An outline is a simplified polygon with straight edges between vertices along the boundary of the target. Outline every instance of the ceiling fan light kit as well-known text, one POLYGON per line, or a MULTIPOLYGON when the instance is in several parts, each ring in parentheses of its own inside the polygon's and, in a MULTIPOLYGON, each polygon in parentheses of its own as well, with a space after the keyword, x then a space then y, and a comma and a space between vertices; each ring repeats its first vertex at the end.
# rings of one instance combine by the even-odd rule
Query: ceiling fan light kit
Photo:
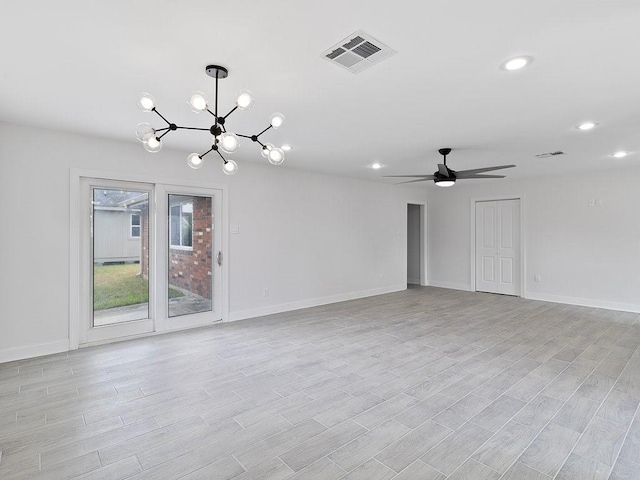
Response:
POLYGON ((436 185, 440 187, 450 187, 454 185, 456 180, 455 178, 453 179, 436 179, 434 180, 436 185))
POLYGON ((466 170, 457 171, 450 169, 447 165, 447 157, 451 152, 452 148, 442 148, 437 151, 444 157, 443 164, 438 164, 438 170, 431 175, 389 175, 384 177, 410 177, 416 179, 406 181, 400 183, 412 183, 433 180, 436 185, 440 187, 450 187, 454 185, 458 179, 485 179, 506 178, 502 175, 487 175, 482 173, 490 172, 497 170, 515 167, 515 165, 505 165, 466 170))
POLYGON ((196 130, 209 132, 213 137, 211 148, 202 154, 196 153, 188 154, 187 163, 191 168, 198 169, 202 167, 205 156, 211 152, 216 152, 221 158, 223 162, 222 169, 226 175, 234 175, 239 167, 235 161, 226 159, 222 152, 230 155, 236 152, 240 146, 240 137, 247 138, 261 146, 261 155, 274 165, 279 165, 283 163, 285 158, 284 150, 269 143, 263 144, 259 138, 270 129, 279 129, 284 123, 285 119, 284 115, 278 112, 271 115, 269 125, 259 133, 251 135, 239 134, 228 131, 225 125, 228 117, 238 109, 243 110, 249 109, 253 103, 253 97, 248 90, 241 91, 236 97, 236 105, 225 115, 220 115, 218 111, 218 80, 228 77, 228 70, 224 67, 217 65, 208 65, 205 70, 207 75, 215 79, 215 103, 212 111, 204 93, 195 90, 186 101, 193 112, 200 113, 207 112, 214 117, 214 124, 207 128, 179 126, 169 121, 157 110, 155 99, 151 94, 144 92, 139 96, 138 107, 145 112, 154 112, 166 123, 167 127, 156 129, 148 123, 140 123, 136 130, 136 136, 143 144, 145 149, 154 154, 162 149, 162 138, 170 132, 178 130, 196 130))

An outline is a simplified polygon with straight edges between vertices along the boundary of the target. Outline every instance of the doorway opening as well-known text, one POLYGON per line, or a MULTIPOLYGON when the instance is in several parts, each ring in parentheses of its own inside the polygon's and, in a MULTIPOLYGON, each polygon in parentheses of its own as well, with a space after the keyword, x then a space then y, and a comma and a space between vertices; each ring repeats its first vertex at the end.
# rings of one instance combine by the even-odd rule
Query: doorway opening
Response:
POLYGON ((425 205, 408 203, 407 206, 407 257, 406 261, 407 273, 407 286, 416 285, 422 286, 426 285, 426 236, 425 205))

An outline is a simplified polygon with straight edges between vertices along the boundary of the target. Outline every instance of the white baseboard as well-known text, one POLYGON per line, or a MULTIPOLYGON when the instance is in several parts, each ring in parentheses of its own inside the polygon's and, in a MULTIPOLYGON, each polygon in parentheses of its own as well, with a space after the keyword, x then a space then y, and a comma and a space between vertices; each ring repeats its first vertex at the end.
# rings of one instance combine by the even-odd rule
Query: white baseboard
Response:
POLYGON ((0 363, 8 362, 47 355, 69 351, 69 339, 52 342, 11 348, 0 350, 0 363))
POLYGON ((419 279, 412 278, 408 278, 407 281, 408 284, 417 285, 421 285, 421 284, 419 279))
POLYGON ((535 300, 574 305, 620 311, 640 313, 640 305, 614 302, 602 300, 563 296, 550 294, 529 292, 525 292, 525 298, 535 300))
POLYGON ((229 319, 226 321, 236 321, 241 320, 279 313, 345 301, 373 296, 406 290, 406 285, 398 285, 368 290, 311 299, 275 305, 253 309, 243 310, 229 313, 229 319))
POLYGON ((428 285, 430 286, 450 289, 467 291, 471 291, 471 288, 469 284, 461 284, 444 282, 429 280, 428 285))

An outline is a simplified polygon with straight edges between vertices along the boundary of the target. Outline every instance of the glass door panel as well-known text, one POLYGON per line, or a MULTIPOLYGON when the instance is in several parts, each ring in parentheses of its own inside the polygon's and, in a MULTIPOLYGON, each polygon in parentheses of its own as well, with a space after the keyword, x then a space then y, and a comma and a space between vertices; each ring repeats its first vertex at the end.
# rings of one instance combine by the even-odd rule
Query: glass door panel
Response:
POLYGON ((92 187, 92 194, 92 306, 92 327, 99 327, 150 318, 149 301, 149 193, 144 191, 114 189, 102 187, 92 187))
POLYGON ((213 254, 214 248, 213 203, 211 197, 191 195, 168 194, 168 264, 167 268, 168 302, 168 318, 213 311, 213 254))

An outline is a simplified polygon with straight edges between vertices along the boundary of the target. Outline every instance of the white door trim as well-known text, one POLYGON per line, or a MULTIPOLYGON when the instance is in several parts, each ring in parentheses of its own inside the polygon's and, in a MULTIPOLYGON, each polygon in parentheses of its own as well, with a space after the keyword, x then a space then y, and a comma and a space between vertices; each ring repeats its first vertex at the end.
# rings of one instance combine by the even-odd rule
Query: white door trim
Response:
MULTIPOLYGON (((407 201, 407 208, 411 204, 420 206, 420 256, 421 260, 420 267, 420 286, 428 286, 428 276, 427 243, 427 202, 422 200, 423 201, 407 201)), ((405 253, 404 260, 405 267, 404 278, 407 278, 407 257, 406 246, 407 242, 405 237, 405 253)), ((405 225, 404 233, 407 234, 408 226, 405 225)))
POLYGON ((470 272, 470 291, 476 292, 476 239, 475 235, 476 231, 476 203, 480 202, 510 200, 519 200, 520 206, 520 268, 521 282, 520 280, 521 290, 519 296, 525 298, 526 287, 525 283, 526 279, 525 265, 526 265, 525 259, 526 255, 525 244, 525 221, 524 212, 525 196, 522 194, 514 195, 499 195, 487 197, 473 197, 470 201, 470 272))
MULTIPOLYGON (((80 180, 84 177, 99 179, 158 184, 169 184, 177 186, 220 190, 222 194, 222 245, 223 259, 229 259, 229 191, 227 186, 212 184, 207 182, 173 178, 152 173, 141 175, 110 171, 84 169, 72 167, 69 172, 69 190, 70 194, 69 203, 69 252, 70 256, 69 267, 69 350, 78 349, 80 344, 81 320, 81 270, 82 266, 80 233, 81 203, 80 180)), ((222 294, 221 305, 223 322, 229 321, 229 306, 230 302, 229 279, 229 263, 223 260, 221 272, 222 276, 222 294)))

